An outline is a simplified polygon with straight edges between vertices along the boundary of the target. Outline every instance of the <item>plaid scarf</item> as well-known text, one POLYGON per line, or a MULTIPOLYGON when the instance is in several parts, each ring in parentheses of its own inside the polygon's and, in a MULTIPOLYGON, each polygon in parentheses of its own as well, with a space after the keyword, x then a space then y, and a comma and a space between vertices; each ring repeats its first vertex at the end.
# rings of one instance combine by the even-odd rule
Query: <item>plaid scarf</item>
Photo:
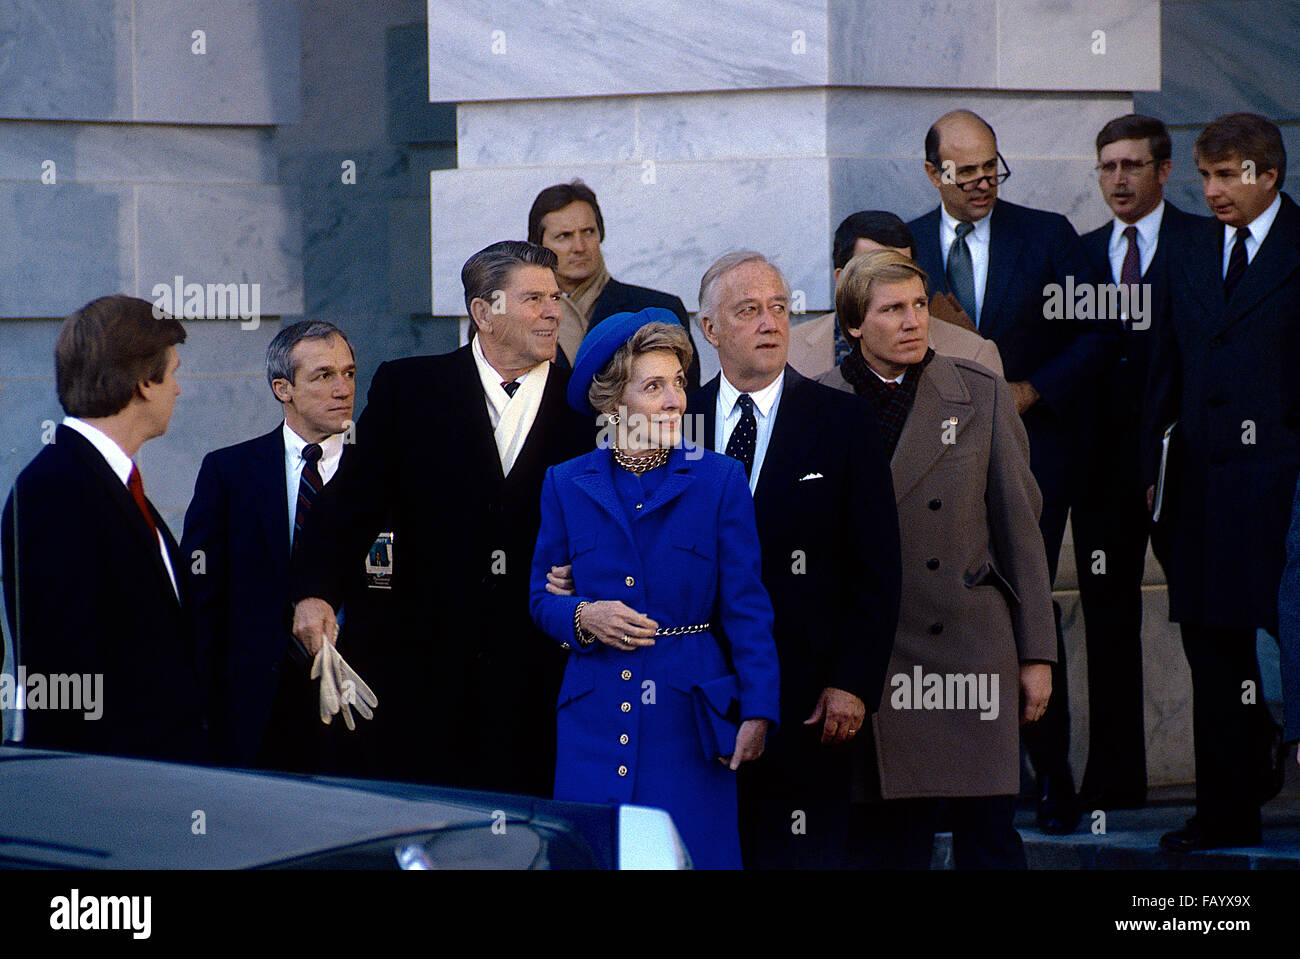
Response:
POLYGON ((934 349, 928 349, 921 362, 907 367, 901 384, 884 381, 871 370, 860 350, 853 351, 840 366, 840 371, 857 395, 867 400, 875 412, 888 455, 891 460, 913 404, 920 376, 934 354, 934 349))

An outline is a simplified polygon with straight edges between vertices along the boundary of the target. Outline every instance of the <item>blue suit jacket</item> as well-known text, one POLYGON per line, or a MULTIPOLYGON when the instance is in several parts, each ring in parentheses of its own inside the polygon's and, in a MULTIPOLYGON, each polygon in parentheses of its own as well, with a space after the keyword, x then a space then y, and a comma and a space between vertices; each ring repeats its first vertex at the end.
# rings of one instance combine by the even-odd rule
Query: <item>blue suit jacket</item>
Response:
POLYGON ((288 629, 290 540, 283 429, 281 425, 259 438, 208 453, 203 459, 185 521, 181 553, 190 564, 195 550, 203 550, 203 574, 193 576, 195 628, 201 647, 207 652, 212 668, 212 724, 218 761, 239 765, 251 765, 266 733, 292 638, 288 629))

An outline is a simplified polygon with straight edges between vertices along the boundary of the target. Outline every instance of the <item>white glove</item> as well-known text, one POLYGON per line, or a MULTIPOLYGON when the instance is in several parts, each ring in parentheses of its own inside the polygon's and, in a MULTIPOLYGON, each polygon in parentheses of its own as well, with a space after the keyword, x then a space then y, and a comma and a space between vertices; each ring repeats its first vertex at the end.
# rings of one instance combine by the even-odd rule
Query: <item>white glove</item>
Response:
POLYGON ((372 707, 377 706, 377 697, 356 671, 351 668, 334 646, 330 645, 335 687, 339 691, 340 707, 346 725, 349 730, 355 730, 355 725, 350 707, 354 707, 363 718, 368 720, 373 718, 372 707))
POLYGON ((333 718, 340 710, 340 698, 332 656, 333 646, 327 639, 322 645, 313 661, 310 678, 319 680, 319 716, 323 723, 330 724, 333 718))

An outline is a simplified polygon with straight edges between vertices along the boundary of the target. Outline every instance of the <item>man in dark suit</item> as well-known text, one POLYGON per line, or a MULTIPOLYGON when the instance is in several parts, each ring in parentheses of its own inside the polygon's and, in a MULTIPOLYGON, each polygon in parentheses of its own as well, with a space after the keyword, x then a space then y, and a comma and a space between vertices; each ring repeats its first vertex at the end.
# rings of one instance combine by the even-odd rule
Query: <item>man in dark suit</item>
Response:
POLYGON ((199 659, 183 609, 188 597, 188 570, 164 521, 145 496, 141 474, 133 461, 144 442, 165 433, 180 389, 175 377, 185 333, 180 323, 139 299, 118 295, 93 300, 64 321, 55 348, 57 390, 66 416, 48 444, 19 475, 3 511, 4 590, 16 659, 29 678, 24 740, 31 746, 195 762, 208 759, 199 659), (37 703, 31 683, 36 675, 51 683, 56 675, 73 677, 102 692, 97 712, 54 707, 67 704, 37 703))
POLYGON ((1300 209, 1282 190, 1287 158, 1278 126, 1253 114, 1230 114, 1212 121, 1196 139, 1195 156, 1206 202, 1217 221, 1202 223, 1170 242, 1168 289, 1170 321, 1159 328, 1147 391, 1144 427, 1148 498, 1154 503, 1163 436, 1174 423, 1152 540, 1167 572, 1171 620, 1180 623, 1193 686, 1197 813, 1186 827, 1162 836, 1162 845, 1177 852, 1260 842, 1260 805, 1281 789, 1280 735, 1260 697, 1260 675, 1255 649, 1257 627, 1278 634, 1277 600, 1292 500, 1300 467, 1300 380, 1294 373, 1300 350, 1300 209))
POLYGON ((1092 386, 1092 400, 1082 404, 1085 476, 1072 509, 1071 524, 1087 641, 1090 733, 1087 769, 1079 792, 1083 809, 1139 808, 1145 804, 1146 778, 1141 630, 1142 618, 1142 582, 1150 523, 1141 481, 1141 405, 1157 326, 1165 322, 1169 240, 1205 218, 1186 213, 1163 198, 1163 187, 1172 169, 1170 136, 1160 119, 1129 114, 1108 122, 1097 135, 1098 175, 1103 198, 1115 214, 1112 220, 1081 238, 1096 275, 1131 291, 1116 368, 1092 386))
POLYGON ((467 309, 477 329, 472 344, 447 355, 394 360, 379 366, 356 430, 355 455, 344 461, 332 482, 323 489, 301 531, 291 566, 291 598, 297 601, 293 631, 312 654, 336 635, 334 615, 347 572, 364 557, 388 515, 393 535, 392 589, 397 627, 382 642, 384 660, 367 679, 393 727, 404 731, 406 767, 393 775, 447 785, 549 795, 554 784, 555 706, 565 655, 533 625, 528 608, 529 569, 540 522, 540 487, 546 468, 594 448, 595 424, 569 408, 564 397, 569 373, 553 364, 560 311, 554 253, 532 244, 505 240, 472 255, 461 271, 467 309))
MULTIPOLYGON (((568 367, 582 340, 590 329, 611 315, 655 306, 673 312, 690 335, 689 315, 679 297, 652 289, 620 282, 609 276, 600 247, 605 237, 604 220, 594 192, 578 178, 570 183, 550 186, 539 193, 529 211, 528 240, 551 250, 557 257, 556 278, 562 294, 558 361, 568 367)), ((690 390, 699 387, 700 369, 697 352, 687 373, 687 385, 690 390)))
POLYGON ((304 320, 281 329, 267 349, 267 379, 283 409, 284 421, 266 435, 207 454, 203 460, 185 522, 182 549, 194 572, 196 631, 212 665, 214 746, 220 763, 305 771, 335 771, 328 731, 318 720, 316 683, 309 679, 310 662, 296 650, 287 626, 289 563, 295 528, 303 524, 319 489, 331 480, 346 454, 344 431, 352 424, 356 362, 346 335, 331 323, 304 320))
POLYGON ((743 251, 722 256, 704 275, 700 290, 701 320, 706 338, 718 349, 722 373, 690 396, 687 407, 700 427, 696 442, 740 459, 750 480, 762 553, 762 580, 772 599, 781 676, 781 723, 761 759, 741 769, 740 802, 742 846, 747 868, 842 867, 852 789, 852 744, 869 747, 870 733, 858 738, 862 724, 879 703, 898 617, 901 576, 898 526, 889 467, 877 428, 856 398, 809 381, 787 364, 789 288, 781 273, 759 253, 743 251))
MULTIPOLYGON (((1004 363, 1004 372, 1031 442, 1031 469, 1044 497, 1040 521, 1051 575, 1054 579, 1079 463, 1078 434, 1079 407, 1091 383, 1109 360, 1117 323, 1077 319, 1073 310, 1058 318, 1047 306, 1054 289, 1073 305, 1073 290, 1095 281, 1076 232, 1063 215, 1018 206, 998 199, 998 185, 1011 175, 1001 163, 994 131, 982 118, 959 109, 940 118, 927 132, 925 170, 941 197, 940 207, 909 223, 918 244, 916 261, 929 276, 932 295, 954 294, 980 334, 995 341, 1004 363)), ((1079 816, 1068 759, 1069 721, 1064 645, 1060 635, 1058 610, 1058 655, 1052 678, 1053 695, 1043 720, 1025 731, 1024 741, 1038 774, 1038 821, 1043 830, 1064 833, 1074 830, 1079 816)))

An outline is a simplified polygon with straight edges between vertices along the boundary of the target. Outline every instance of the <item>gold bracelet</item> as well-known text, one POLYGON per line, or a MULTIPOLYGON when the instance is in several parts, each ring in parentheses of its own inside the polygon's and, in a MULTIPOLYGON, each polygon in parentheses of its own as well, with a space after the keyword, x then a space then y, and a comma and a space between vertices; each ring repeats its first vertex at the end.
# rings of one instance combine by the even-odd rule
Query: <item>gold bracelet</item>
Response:
POLYGON ((588 632, 583 629, 580 624, 580 618, 582 610, 591 603, 584 601, 579 603, 575 609, 573 626, 576 639, 581 646, 588 647, 594 644, 596 640, 595 635, 588 632))

